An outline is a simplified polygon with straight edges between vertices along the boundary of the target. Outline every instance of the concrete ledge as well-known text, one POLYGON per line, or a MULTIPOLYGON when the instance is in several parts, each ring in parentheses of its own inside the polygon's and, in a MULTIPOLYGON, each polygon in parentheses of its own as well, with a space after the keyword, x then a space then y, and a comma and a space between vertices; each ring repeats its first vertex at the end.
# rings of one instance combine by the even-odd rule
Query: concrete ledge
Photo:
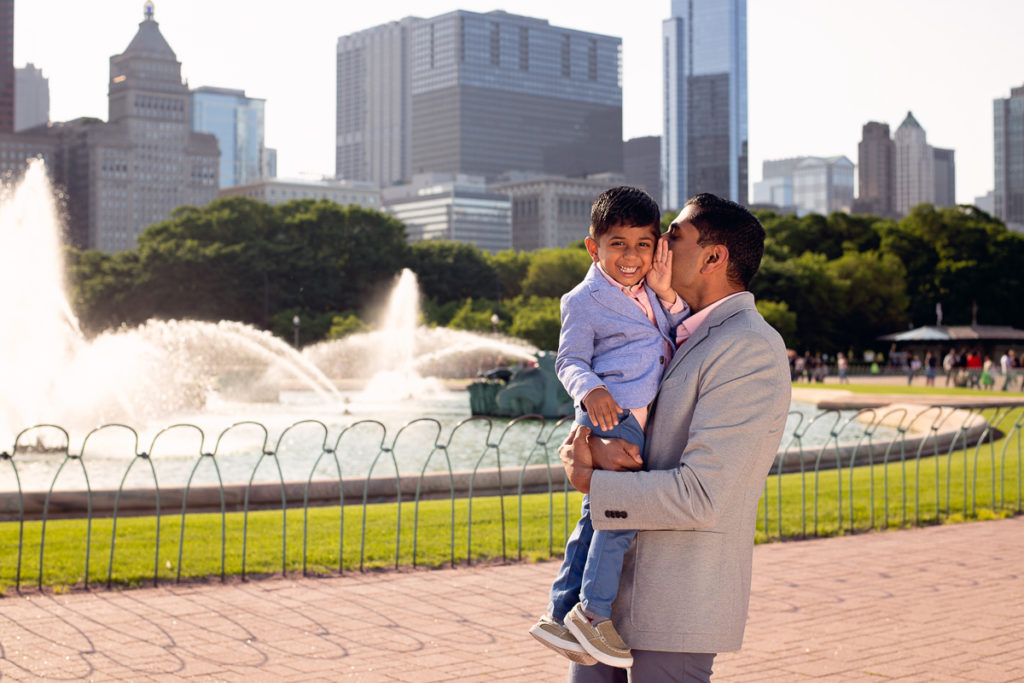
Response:
MULTIPOLYGON (((337 480, 314 480, 309 486, 309 506, 337 505, 343 499, 345 504, 360 504, 365 494, 368 503, 395 502, 400 495, 403 502, 414 501, 418 485, 420 499, 447 499, 453 495, 458 498, 467 497, 471 484, 473 496, 516 495, 522 486, 523 493, 563 491, 566 483, 563 467, 559 465, 501 469, 500 478, 498 469, 479 470, 474 478, 472 471, 430 473, 420 476, 343 479, 340 486, 337 480)), ((283 486, 277 483, 254 483, 250 488, 245 485, 227 485, 223 487, 224 510, 240 511, 245 509, 246 490, 249 489, 249 509, 281 509, 283 495, 288 508, 302 508, 306 492, 307 482, 285 482, 283 486)), ((119 517, 156 514, 157 496, 153 489, 125 489, 117 500, 117 490, 93 490, 91 497, 93 517, 112 517, 116 500, 119 517)), ((86 491, 54 491, 49 502, 47 518, 80 518, 86 515, 90 499, 86 491)), ((188 491, 187 512, 216 512, 221 510, 221 489, 215 485, 193 486, 188 491)), ((184 487, 160 488, 160 511, 162 515, 180 513, 185 495, 184 487)), ((23 497, 24 519, 42 519, 47 492, 24 492, 23 497)), ((19 519, 18 493, 1 493, 0 498, 0 521, 15 521, 19 519)))

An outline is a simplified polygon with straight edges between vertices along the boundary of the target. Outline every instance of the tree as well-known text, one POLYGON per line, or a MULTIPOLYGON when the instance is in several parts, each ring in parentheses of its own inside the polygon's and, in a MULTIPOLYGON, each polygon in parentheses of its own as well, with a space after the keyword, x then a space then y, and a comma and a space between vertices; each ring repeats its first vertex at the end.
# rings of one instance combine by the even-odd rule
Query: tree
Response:
POLYGON ((779 332, 788 347, 796 346, 792 342, 796 339, 797 327, 797 315, 791 311, 785 302, 779 302, 763 300, 756 300, 756 307, 758 311, 766 321, 779 332))
POLYGON ((509 299, 519 296, 522 292, 522 284, 526 277, 533 255, 529 252, 505 250, 496 253, 487 259, 499 282, 499 294, 502 299, 509 299))
POLYGON ((440 304, 463 300, 469 297, 494 296, 498 291, 498 279, 496 273, 480 249, 470 244, 435 240, 427 240, 414 243, 410 246, 407 264, 416 274, 422 294, 440 304))
POLYGON ((513 319, 508 331, 512 335, 526 340, 540 349, 557 350, 561 325, 558 299, 532 296, 527 298, 520 298, 514 301, 510 307, 515 311, 513 319))
POLYGON ((523 295, 529 297, 560 297, 572 289, 584 278, 592 262, 589 252, 571 249, 544 249, 534 253, 522 286, 523 295))
POLYGON ((838 337, 839 323, 846 314, 844 287, 832 275, 827 267, 827 261, 823 255, 806 252, 799 257, 779 262, 766 256, 750 288, 758 300, 784 302, 796 316, 797 329, 794 338, 786 338, 790 345, 800 351, 827 351, 837 348, 846 348, 848 343, 838 337))
POLYGON ((490 319, 496 312, 496 307, 493 301, 487 300, 476 300, 468 297, 461 307, 456 311, 447 326, 456 329, 475 331, 493 331, 493 324, 490 319))
POLYGON ((869 251, 862 253, 847 251, 842 257, 828 263, 828 270, 842 288, 844 299, 842 308, 848 313, 837 321, 837 331, 836 348, 870 349, 875 343, 876 337, 906 328, 909 299, 906 290, 906 272, 904 266, 895 255, 869 251))

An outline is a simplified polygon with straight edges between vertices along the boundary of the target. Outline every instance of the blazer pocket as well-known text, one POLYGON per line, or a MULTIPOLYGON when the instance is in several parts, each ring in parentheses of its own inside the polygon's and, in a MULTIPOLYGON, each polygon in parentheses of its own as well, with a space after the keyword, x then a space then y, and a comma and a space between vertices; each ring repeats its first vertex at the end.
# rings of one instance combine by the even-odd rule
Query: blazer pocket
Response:
POLYGON ((710 633, 720 629, 723 621, 730 618, 730 610, 724 603, 732 601, 731 593, 737 590, 736 561, 728 561, 724 534, 704 531, 643 531, 638 534, 632 589, 631 621, 638 630, 683 633, 710 633))

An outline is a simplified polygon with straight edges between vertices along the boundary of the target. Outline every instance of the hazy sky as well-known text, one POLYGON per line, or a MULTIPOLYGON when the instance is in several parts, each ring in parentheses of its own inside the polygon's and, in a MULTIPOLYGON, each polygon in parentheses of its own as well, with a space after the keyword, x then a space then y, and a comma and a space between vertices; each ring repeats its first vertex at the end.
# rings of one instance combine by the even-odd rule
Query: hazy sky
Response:
MULTIPOLYGON (((748 64, 750 180, 760 180, 762 160, 802 155, 847 155, 855 164, 862 125, 870 119, 889 123, 893 132, 910 109, 926 131, 929 144, 956 149, 957 201, 967 202, 993 188, 993 98, 1009 96, 1010 87, 1024 85, 1024 52, 1019 33, 1024 23, 1024 0, 748 0, 748 64)), ((189 85, 236 88, 266 100, 266 144, 278 149, 278 175, 334 175, 335 53, 337 37, 408 15, 428 17, 456 9, 484 12, 496 9, 547 19, 554 25, 618 36, 623 39, 623 136, 661 135, 661 21, 669 15, 670 0, 491 0, 379 0, 375 2, 336 0, 155 0, 155 17, 179 61, 189 85)), ((52 121, 91 116, 106 119, 109 58, 124 51, 143 17, 143 0, 15 0, 15 65, 33 62, 49 78, 52 121)))

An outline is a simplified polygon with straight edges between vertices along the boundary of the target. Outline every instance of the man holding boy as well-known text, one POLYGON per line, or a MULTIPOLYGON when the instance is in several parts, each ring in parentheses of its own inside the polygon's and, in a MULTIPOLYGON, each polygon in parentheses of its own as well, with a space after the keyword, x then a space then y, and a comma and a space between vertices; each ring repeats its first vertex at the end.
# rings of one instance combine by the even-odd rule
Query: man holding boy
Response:
MULTIPOLYGON (((678 348, 667 368, 647 421, 643 472, 636 448, 620 441, 589 440, 586 427, 577 427, 559 450, 569 481, 588 496, 594 529, 640 531, 625 557, 611 620, 633 651, 633 681, 708 681, 715 653, 740 649, 747 614, 757 505, 781 439, 789 409, 791 388, 783 339, 757 312, 748 286, 763 256, 764 230, 756 218, 740 205, 705 193, 691 199, 670 227, 667 238, 672 257, 671 286, 693 310, 677 331, 678 348)), ((571 664, 570 681, 627 681, 625 669, 571 664)))

